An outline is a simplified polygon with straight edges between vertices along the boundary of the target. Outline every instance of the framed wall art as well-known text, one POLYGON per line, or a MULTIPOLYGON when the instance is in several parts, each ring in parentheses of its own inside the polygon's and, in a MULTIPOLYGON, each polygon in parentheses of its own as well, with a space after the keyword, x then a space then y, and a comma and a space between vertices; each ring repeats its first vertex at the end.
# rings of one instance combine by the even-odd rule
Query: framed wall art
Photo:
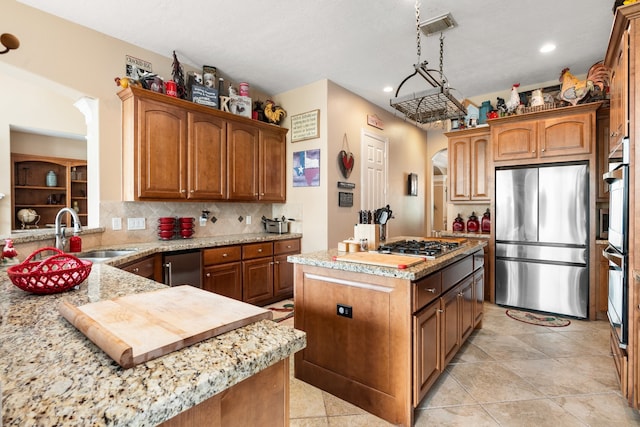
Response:
POLYGON ((295 152, 293 154, 293 187, 313 187, 320 186, 320 149, 313 149, 315 150, 310 150, 295 152))
POLYGON ((317 109, 312 111, 292 116, 291 117, 291 142, 297 142, 305 140, 319 138, 320 135, 319 130, 319 118, 320 110, 317 109))

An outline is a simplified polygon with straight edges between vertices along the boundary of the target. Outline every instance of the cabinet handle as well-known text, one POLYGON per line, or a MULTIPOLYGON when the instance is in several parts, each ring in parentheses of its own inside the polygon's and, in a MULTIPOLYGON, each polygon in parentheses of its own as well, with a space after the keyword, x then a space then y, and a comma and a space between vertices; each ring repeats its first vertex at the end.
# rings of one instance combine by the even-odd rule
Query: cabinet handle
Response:
POLYGON ((260 196, 264 196, 266 194, 264 193, 260 193, 260 196))
POLYGON ((226 257, 229 255, 227 253, 222 253, 224 254, 221 256, 226 257))
POLYGON ((536 151, 535 150, 531 150, 533 151, 531 152, 535 154, 536 151))
POLYGON ((436 291, 436 289, 434 288, 425 288, 424 291, 432 293, 435 293, 436 291))
POLYGON ((259 254, 260 253, 264 251, 260 248, 261 249, 258 249, 259 254))
POLYGON ((138 269, 137 267, 133 269, 134 274, 135 273, 138 273, 139 271, 139 267, 138 269))
POLYGON ((442 309, 437 309, 436 312, 439 313, 444 313, 444 310, 442 309))
POLYGON ((194 194, 192 193, 196 192, 194 190, 190 190, 190 193, 194 194))
POLYGON ((185 192, 186 194, 186 190, 185 189, 181 189, 180 192, 184 194, 185 192))
POLYGON ((464 293, 463 295, 463 292, 459 292, 458 295, 459 297, 463 297, 464 293))
POLYGON ((544 152, 545 152, 545 148, 542 148, 541 151, 544 152))
POLYGON ((206 273, 206 277, 210 277, 212 275, 210 273, 206 273))
POLYGON ((279 261, 275 261, 274 264, 278 265, 281 263, 279 261))

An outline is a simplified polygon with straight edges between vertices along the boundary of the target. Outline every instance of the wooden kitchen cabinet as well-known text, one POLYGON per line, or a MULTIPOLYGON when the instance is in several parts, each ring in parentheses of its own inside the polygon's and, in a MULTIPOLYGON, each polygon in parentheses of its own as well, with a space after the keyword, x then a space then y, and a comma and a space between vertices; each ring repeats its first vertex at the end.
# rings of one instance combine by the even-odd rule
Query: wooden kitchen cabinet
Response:
MULTIPOLYGON (((12 182, 11 186, 12 192, 11 202, 12 206, 12 211, 11 225, 12 229, 21 229, 23 225, 17 217, 17 212, 23 209, 34 209, 40 217, 37 223, 25 225, 29 228, 43 228, 48 224, 53 224, 58 211, 62 208, 67 207, 72 208, 74 204, 78 204, 81 225, 86 226, 88 221, 87 206, 87 164, 85 160, 11 153, 12 182), (46 176, 49 171, 54 171, 57 177, 56 186, 46 186, 46 176)), ((67 224, 71 224, 71 216, 66 214, 62 221, 67 224)))
POLYGON ((440 302, 435 301, 423 309, 413 317, 414 344, 414 376, 413 405, 417 406, 444 370, 443 359, 440 354, 440 346, 432 344, 441 342, 441 329, 440 302))
POLYGON ((161 254, 154 254, 132 262, 124 264, 118 267, 123 270, 136 275, 160 282, 162 282, 162 269, 161 254))
POLYGON ((261 129, 260 133, 259 154, 259 180, 258 184, 260 201, 266 201, 281 202, 286 201, 286 146, 285 133, 279 128, 274 129, 261 129))
POLYGON ((597 192, 596 201, 602 203, 609 203, 608 183, 607 185, 602 178, 604 173, 608 172, 609 162, 609 155, 610 115, 609 117, 610 109, 606 108, 602 108, 598 110, 596 117, 596 145, 597 159, 596 184, 597 192))
POLYGON ((293 264, 286 261, 289 255, 300 253, 300 239, 290 239, 274 242, 274 280, 273 291, 274 297, 287 298, 293 296, 294 280, 294 271, 293 264))
POLYGON ((203 289, 256 305, 263 305, 274 302, 293 296, 293 265, 286 260, 289 255, 300 253, 300 238, 293 238, 280 240, 212 248, 203 250, 203 289))
POLYGON ((494 162, 504 162, 528 164, 533 163, 545 163, 555 160, 562 161, 565 156, 571 156, 572 161, 578 156, 587 156, 594 150, 595 136, 595 110, 602 104, 598 103, 591 103, 545 111, 512 116, 489 120, 494 162))
POLYGON ((188 112, 188 129, 187 186, 188 192, 185 196, 190 199, 223 200, 227 198, 227 152, 226 135, 227 125, 226 121, 220 118, 199 112, 188 112))
POLYGON ((631 24, 620 24, 618 32, 612 32, 612 38, 609 42, 605 63, 611 70, 611 74, 609 90, 610 94, 610 126, 608 138, 608 144, 609 152, 613 153, 619 145, 622 139, 629 134, 629 115, 628 111, 629 99, 629 52, 631 32, 631 24))
POLYGON ((243 300, 242 289, 242 276, 241 247, 238 245, 216 248, 212 248, 203 250, 203 289, 215 293, 239 300, 243 300))
POLYGON ((229 149, 229 198, 234 200, 261 201, 286 201, 286 148, 285 133, 280 128, 267 130, 254 128, 243 124, 233 123, 228 129, 229 149))
POLYGON ((489 190, 490 151, 489 128, 476 128, 467 130, 445 133, 448 138, 449 174, 449 193, 451 201, 490 201, 489 190))
POLYGON ((286 129, 253 120, 143 89, 132 87, 119 92, 123 107, 123 177, 124 199, 128 201, 147 200, 169 200, 286 201, 286 129))
POLYGON ((259 130, 253 127, 243 123, 229 123, 228 128, 229 168, 229 197, 234 200, 244 200, 249 201, 258 200, 258 166, 259 144, 259 130))

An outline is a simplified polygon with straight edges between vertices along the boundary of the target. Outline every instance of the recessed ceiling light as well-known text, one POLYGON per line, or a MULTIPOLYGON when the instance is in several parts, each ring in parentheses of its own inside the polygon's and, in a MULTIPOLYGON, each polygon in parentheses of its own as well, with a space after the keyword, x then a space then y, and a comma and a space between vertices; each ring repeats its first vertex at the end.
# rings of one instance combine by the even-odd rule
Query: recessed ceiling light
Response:
POLYGON ((552 43, 546 43, 540 48, 540 52, 543 53, 547 53, 552 51, 556 49, 556 45, 552 43))
POLYGON ((387 93, 391 92, 393 91, 393 87, 389 86, 387 86, 383 88, 383 91, 387 93))

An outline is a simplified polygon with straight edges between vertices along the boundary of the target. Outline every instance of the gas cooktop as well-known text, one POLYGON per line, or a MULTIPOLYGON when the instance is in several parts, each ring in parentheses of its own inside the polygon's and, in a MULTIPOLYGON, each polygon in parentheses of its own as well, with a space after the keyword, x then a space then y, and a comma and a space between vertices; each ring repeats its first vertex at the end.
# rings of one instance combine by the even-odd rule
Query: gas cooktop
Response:
POLYGON ((434 259, 458 248, 459 244, 456 242, 428 240, 401 240, 396 242, 385 243, 379 246, 377 251, 380 253, 389 254, 399 254, 417 256, 421 256, 430 259, 434 259))

